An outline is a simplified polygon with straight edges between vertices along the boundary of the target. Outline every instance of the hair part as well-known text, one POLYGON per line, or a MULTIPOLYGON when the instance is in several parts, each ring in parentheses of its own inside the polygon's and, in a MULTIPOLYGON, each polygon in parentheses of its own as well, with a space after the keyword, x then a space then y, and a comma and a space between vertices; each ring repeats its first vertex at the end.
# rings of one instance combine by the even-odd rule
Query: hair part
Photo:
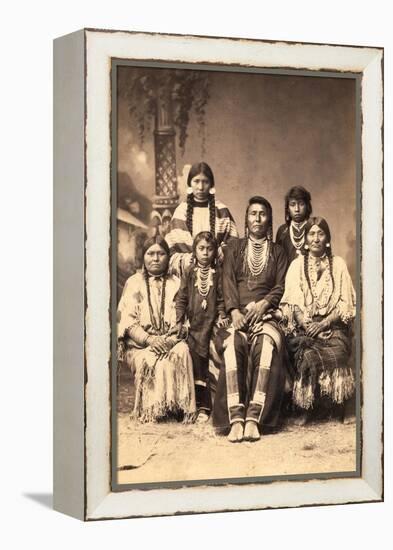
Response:
POLYGON ((211 184, 211 188, 215 186, 214 177, 213 171, 207 163, 203 162, 199 162, 192 165, 188 174, 187 181, 187 186, 191 187, 191 180, 199 174, 205 175, 209 180, 211 184))

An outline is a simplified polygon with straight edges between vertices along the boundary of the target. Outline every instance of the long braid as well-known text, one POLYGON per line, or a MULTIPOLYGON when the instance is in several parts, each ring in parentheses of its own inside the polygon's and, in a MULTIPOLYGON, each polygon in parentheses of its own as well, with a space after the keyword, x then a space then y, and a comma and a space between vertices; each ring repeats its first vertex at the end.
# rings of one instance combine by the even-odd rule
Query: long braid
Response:
POLYGON ((191 193, 187 195, 187 203, 186 220, 186 224, 189 231, 192 236, 193 228, 193 211, 194 205, 193 194, 191 193))
POLYGON ((335 285, 335 283, 333 273, 333 256, 332 252, 331 245, 330 246, 326 248, 326 254, 328 258, 329 261, 330 273, 332 281, 332 294, 333 296, 335 285))
POLYGON ((165 305, 166 283, 166 274, 164 274, 163 279, 161 301, 159 315, 159 323, 157 327, 154 316, 151 299, 150 285, 149 280, 149 275, 147 269, 144 269, 143 272, 147 293, 148 303, 151 323, 153 327, 157 330, 159 334, 163 334, 163 329, 165 329, 164 315, 165 311, 165 305))
POLYGON ((216 216, 215 199, 215 195, 210 193, 209 198, 209 204, 210 224, 210 231, 215 238, 215 228, 216 216))
POLYGON ((307 248, 304 252, 304 271, 305 275, 308 285, 312 298, 313 302, 314 301, 314 297, 311 290, 311 284, 309 274, 309 251, 307 248))

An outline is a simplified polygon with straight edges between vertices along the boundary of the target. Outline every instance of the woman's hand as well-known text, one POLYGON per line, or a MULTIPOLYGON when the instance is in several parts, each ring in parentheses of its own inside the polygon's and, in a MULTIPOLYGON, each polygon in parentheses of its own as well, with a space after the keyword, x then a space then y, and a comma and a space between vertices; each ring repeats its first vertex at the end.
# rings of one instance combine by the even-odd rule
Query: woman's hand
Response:
POLYGON ((311 337, 315 337, 321 332, 325 331, 330 327, 328 327, 326 322, 325 321, 321 321, 319 322, 311 322, 305 326, 306 334, 307 336, 311 337))
POLYGON ((147 341, 147 343, 151 348, 154 353, 159 356, 167 354, 170 349, 168 345, 168 343, 163 336, 150 336, 147 341))
POLYGON ((246 308, 247 312, 245 316, 245 321, 251 324, 261 320, 263 316, 266 312, 269 307, 269 303, 263 299, 258 302, 252 302, 248 304, 246 308))
POLYGON ((240 330, 246 327, 247 323, 247 322, 244 315, 237 309, 233 309, 231 312, 231 316, 233 325, 235 329, 236 330, 240 330))

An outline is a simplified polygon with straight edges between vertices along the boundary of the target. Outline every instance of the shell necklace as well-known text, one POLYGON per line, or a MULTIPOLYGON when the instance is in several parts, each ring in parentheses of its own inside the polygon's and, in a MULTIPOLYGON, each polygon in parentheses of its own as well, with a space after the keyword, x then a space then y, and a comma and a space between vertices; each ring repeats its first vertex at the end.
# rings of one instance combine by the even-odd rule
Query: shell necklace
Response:
POLYGON ((209 293, 210 288, 213 284, 213 274, 216 271, 210 267, 212 266, 208 266, 204 267, 199 265, 195 268, 196 276, 195 287, 197 287, 199 293, 203 300, 201 305, 203 310, 206 310, 207 306, 207 301, 206 299, 209 293))
POLYGON ((269 257, 270 249, 270 241, 266 238, 262 240, 255 240, 251 238, 248 238, 246 255, 248 268, 252 276, 255 277, 261 274, 265 269, 267 265, 269 257))
POLYGON ((300 250, 303 246, 305 241, 305 227, 307 220, 299 224, 293 221, 292 220, 289 229, 290 237, 292 244, 296 250, 299 255, 300 250))

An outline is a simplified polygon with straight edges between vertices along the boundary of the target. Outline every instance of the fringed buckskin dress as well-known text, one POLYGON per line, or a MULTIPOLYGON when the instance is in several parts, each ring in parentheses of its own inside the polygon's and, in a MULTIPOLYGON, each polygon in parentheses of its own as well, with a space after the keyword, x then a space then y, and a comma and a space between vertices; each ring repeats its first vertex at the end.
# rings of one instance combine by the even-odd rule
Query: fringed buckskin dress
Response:
POLYGON ((118 337, 127 341, 123 355, 123 359, 135 375, 135 402, 132 417, 142 422, 149 422, 164 418, 169 413, 184 413, 184 421, 192 420, 196 410, 192 363, 187 344, 183 341, 178 341, 176 335, 176 314, 174 298, 179 288, 179 278, 170 275, 155 277, 137 273, 127 280, 118 308, 118 337), (158 357, 146 343, 147 339, 154 335, 161 335, 169 339, 175 344, 165 357, 158 357), (147 285, 149 285, 150 299, 149 298, 147 285), (161 295, 165 293, 163 300, 161 295))

